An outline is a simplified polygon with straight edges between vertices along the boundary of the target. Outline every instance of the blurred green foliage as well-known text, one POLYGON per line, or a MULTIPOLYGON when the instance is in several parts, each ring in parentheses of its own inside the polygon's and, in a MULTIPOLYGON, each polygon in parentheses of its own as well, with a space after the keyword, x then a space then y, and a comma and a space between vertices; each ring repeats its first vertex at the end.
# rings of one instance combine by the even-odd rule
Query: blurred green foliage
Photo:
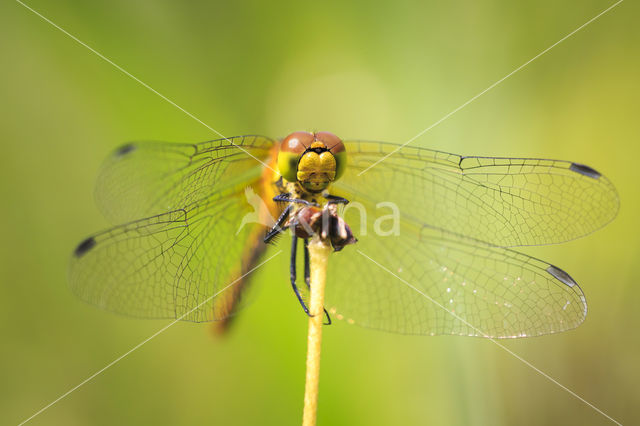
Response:
MULTIPOLYGON (((343 137, 392 141, 402 143, 612 4, 604 1, 538 2, 483 1, 423 2, 212 2, 124 1, 96 2, 31 0, 29 5, 225 135, 259 133, 280 137, 294 130, 330 130, 343 137)), ((0 69, 2 153, 0 157, 1 224, 0 265, 1 290, 0 424, 17 424, 164 326, 167 322, 133 320, 110 314, 75 300, 65 281, 69 252, 82 237, 106 226, 92 200, 93 180, 105 155, 126 140, 201 141, 217 136, 17 3, 5 1, 0 7, 2 65, 0 69)), ((639 127, 638 5, 626 1, 414 142, 418 145, 459 153, 560 158, 586 163, 607 175, 618 186, 622 211, 612 224, 594 235, 567 244, 521 250, 557 264, 572 274, 588 296, 589 316, 581 328, 559 335, 503 342, 509 348, 622 423, 638 423, 640 369, 638 258, 640 254, 639 127)), ((257 301, 239 317, 231 335, 224 339, 213 339, 208 326, 178 323, 31 421, 33 425, 196 424, 244 425, 255 424, 297 425, 301 419, 307 323, 287 283, 286 258, 257 271, 253 280, 261 290, 257 301)), ((365 330, 341 322, 325 331, 318 423, 326 425, 467 424, 479 425, 608 424, 605 418, 487 340, 457 337, 406 337, 365 330)))

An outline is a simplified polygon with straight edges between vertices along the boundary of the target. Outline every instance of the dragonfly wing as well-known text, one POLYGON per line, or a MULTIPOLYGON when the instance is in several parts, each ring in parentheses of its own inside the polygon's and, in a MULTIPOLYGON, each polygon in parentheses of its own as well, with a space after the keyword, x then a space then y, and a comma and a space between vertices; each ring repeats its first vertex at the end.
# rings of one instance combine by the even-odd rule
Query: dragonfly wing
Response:
MULTIPOLYGON (((380 236, 367 224, 362 230, 355 210, 346 210, 345 217, 360 241, 355 245, 347 247, 340 253, 332 256, 327 279, 326 306, 333 317, 363 326, 397 333, 430 335, 453 334, 500 338, 542 335, 575 328, 585 319, 587 307, 584 296, 580 288, 568 274, 553 265, 506 248, 491 245, 408 220, 398 222, 397 235, 380 236)), ((378 228, 392 232, 390 221, 378 228)))
POLYGON ((95 193, 98 206, 108 219, 114 224, 180 209, 217 191, 222 190, 242 181, 249 181, 257 176, 263 168, 263 163, 267 163, 274 140, 261 136, 240 136, 192 144, 184 144, 148 141, 127 143, 116 150, 108 158, 102 168, 98 178, 95 193))
POLYGON ((344 177, 334 185, 353 201, 365 200, 375 203, 384 201, 395 203, 405 217, 410 217, 419 222, 501 246, 537 245, 563 242, 583 236, 597 230, 613 219, 617 213, 619 202, 616 190, 608 179, 590 167, 566 161, 539 159, 484 157, 468 157, 427 149, 376 142, 346 141, 345 145, 350 158, 344 177), (373 164, 392 152, 381 163, 373 164))
POLYGON ((69 279, 73 290, 81 299, 105 309, 130 316, 146 318, 172 318, 198 322, 222 319, 236 311, 243 282, 239 277, 248 272, 256 262, 255 255, 265 250, 261 238, 256 238, 256 232, 263 236, 263 228, 250 221, 240 228, 241 219, 248 214, 258 216, 244 198, 243 188, 239 186, 219 191, 186 207, 116 227, 88 238, 78 246, 71 260, 69 279), (254 242, 253 246, 248 246, 250 240, 254 242))

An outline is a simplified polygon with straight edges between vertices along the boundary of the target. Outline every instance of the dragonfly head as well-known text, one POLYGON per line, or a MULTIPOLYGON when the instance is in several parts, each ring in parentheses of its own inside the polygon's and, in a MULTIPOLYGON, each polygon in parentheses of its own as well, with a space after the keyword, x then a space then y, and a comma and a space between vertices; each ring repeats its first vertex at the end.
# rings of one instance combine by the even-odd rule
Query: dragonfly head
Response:
POLYGON ((282 141, 277 162, 280 173, 287 181, 299 183, 305 190, 315 193, 323 191, 343 174, 346 166, 346 153, 344 145, 337 136, 329 132, 322 132, 312 133, 299 131, 292 133, 282 141))

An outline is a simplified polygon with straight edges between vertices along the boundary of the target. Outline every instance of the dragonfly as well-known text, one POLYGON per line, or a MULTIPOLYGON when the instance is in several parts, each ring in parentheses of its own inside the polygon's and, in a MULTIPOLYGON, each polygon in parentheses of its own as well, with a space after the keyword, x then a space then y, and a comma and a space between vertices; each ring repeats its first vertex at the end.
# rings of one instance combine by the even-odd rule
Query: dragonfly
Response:
MULTIPOLYGON (((296 132, 280 140, 258 135, 239 136, 192 144, 145 141, 128 143, 115 150, 105 161, 96 183, 96 202, 106 218, 116 226, 83 239, 72 254, 69 276, 71 288, 81 299, 106 310, 138 318, 175 319, 194 322, 216 321, 223 330, 251 298, 251 273, 287 228, 295 230, 300 212, 336 205, 355 242, 330 258, 325 297, 325 316, 365 327, 402 334, 435 335, 449 334, 501 338, 536 336, 560 332, 580 326, 587 314, 586 297, 577 282, 560 267, 517 251, 513 247, 562 243, 584 236, 606 225, 618 214, 619 197, 611 181, 591 167, 576 162, 536 158, 464 156, 436 150, 391 143, 341 139, 329 132, 296 132)), ((290 283, 305 312, 308 298, 308 258, 305 235, 292 232, 290 283), (295 284, 300 260, 304 265, 304 284, 295 284), (298 239, 305 239, 303 259, 295 257, 298 239)))

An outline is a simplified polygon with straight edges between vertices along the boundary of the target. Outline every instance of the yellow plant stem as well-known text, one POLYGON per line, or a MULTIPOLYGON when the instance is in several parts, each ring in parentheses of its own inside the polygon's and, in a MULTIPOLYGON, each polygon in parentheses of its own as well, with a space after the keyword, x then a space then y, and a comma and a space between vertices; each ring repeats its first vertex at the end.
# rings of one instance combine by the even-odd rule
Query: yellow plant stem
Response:
POLYGON ((317 415, 318 389, 321 350, 322 328, 324 317, 324 295, 328 257, 331 250, 328 242, 322 240, 316 235, 308 245, 310 257, 310 292, 309 311, 312 316, 309 317, 308 336, 308 346, 306 366, 306 375, 303 420, 303 426, 315 426, 317 415))

